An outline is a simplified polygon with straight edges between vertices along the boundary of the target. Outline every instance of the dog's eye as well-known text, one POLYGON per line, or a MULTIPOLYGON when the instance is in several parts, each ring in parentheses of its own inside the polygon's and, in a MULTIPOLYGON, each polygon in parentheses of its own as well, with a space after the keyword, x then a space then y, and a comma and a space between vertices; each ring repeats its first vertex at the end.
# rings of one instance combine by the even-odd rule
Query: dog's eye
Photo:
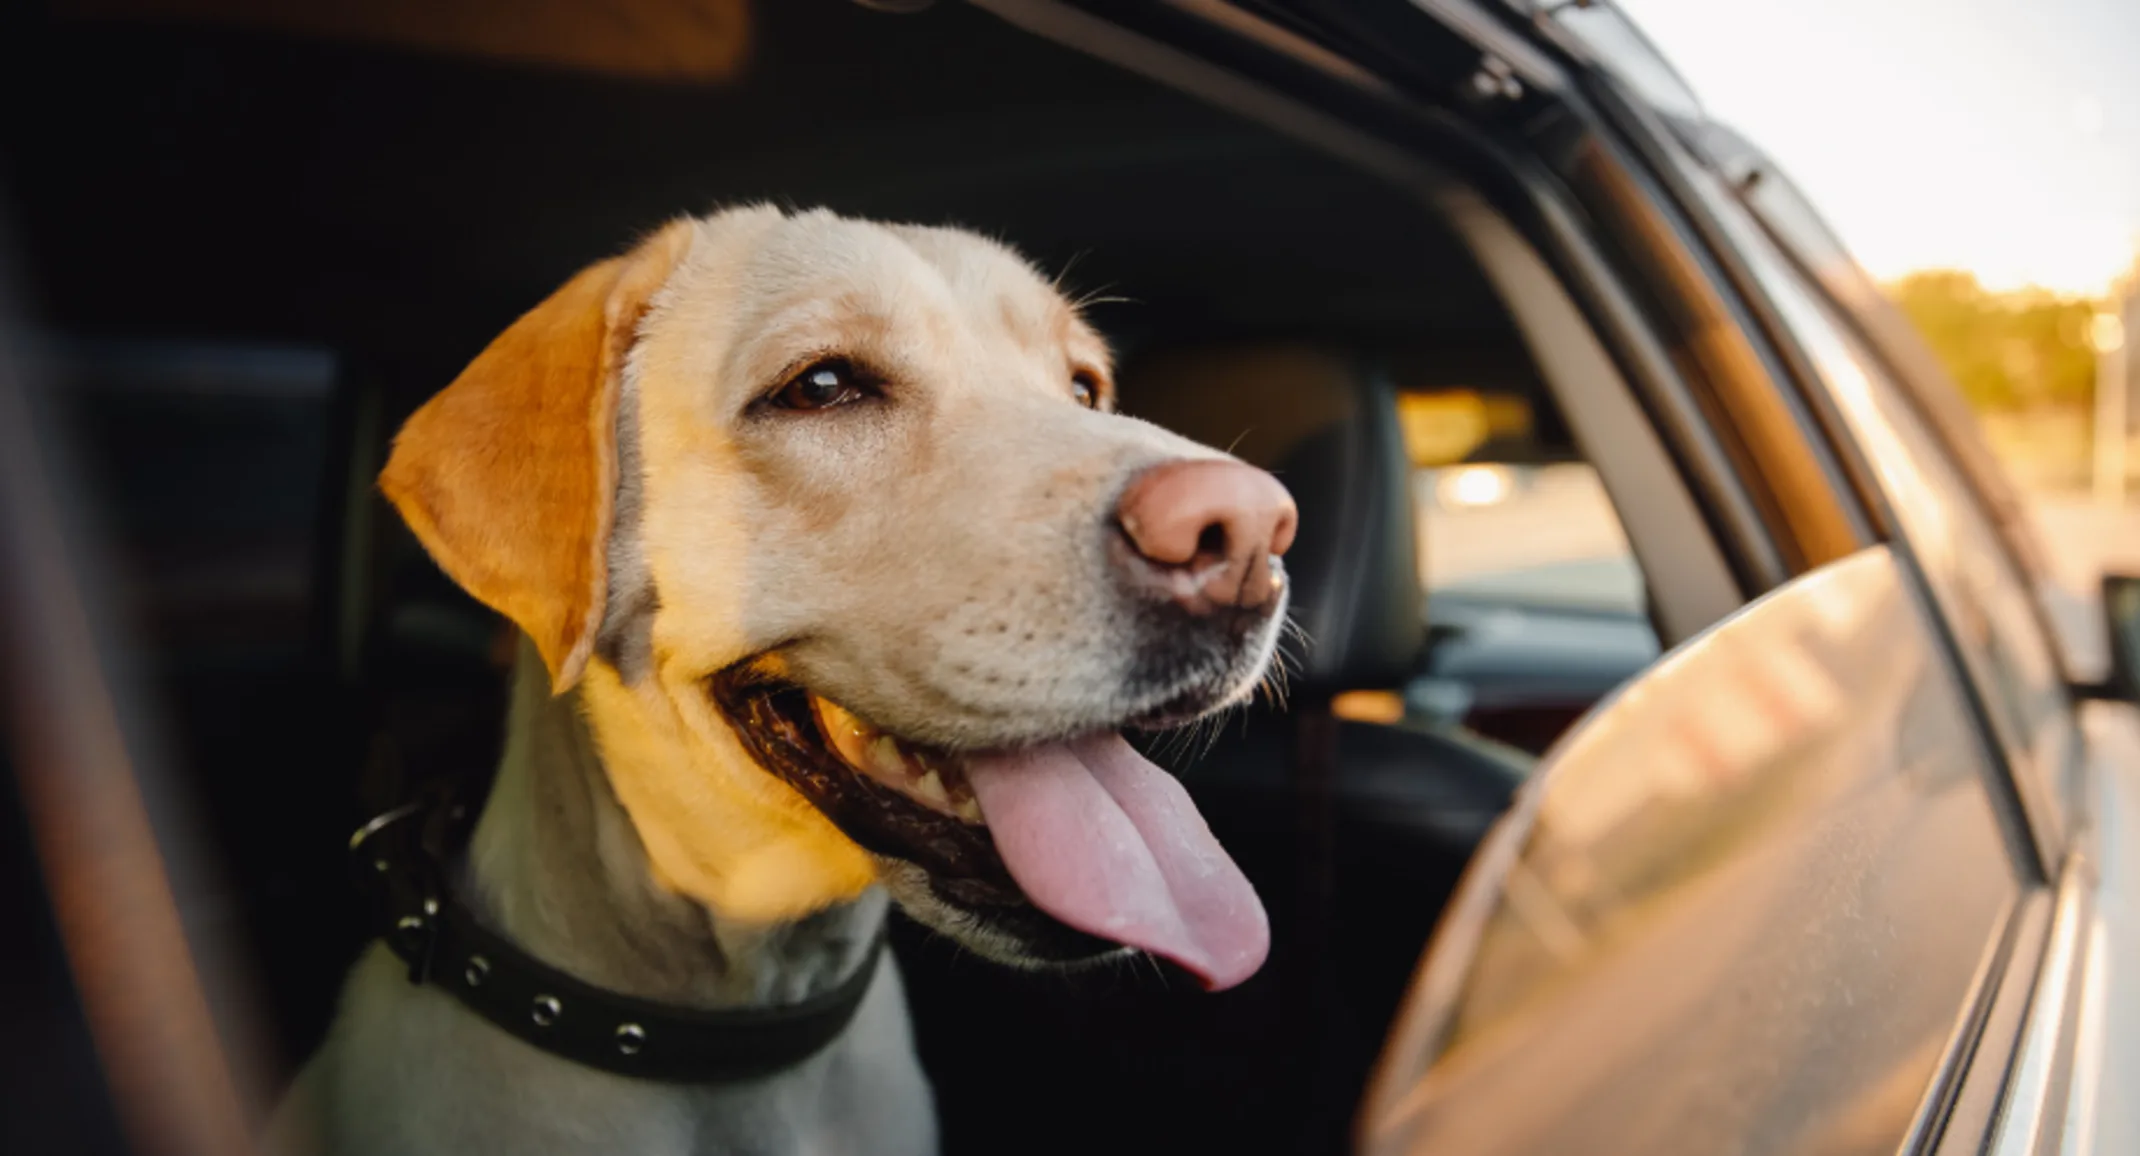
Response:
POLYGON ((800 411, 814 411, 832 408, 860 400, 869 394, 861 375, 848 363, 837 361, 827 361, 815 364, 804 370, 770 398, 777 407, 800 411))
POLYGON ((1096 376, 1083 370, 1072 375, 1073 397, 1081 405, 1089 409, 1097 408, 1100 398, 1099 386, 1096 376))

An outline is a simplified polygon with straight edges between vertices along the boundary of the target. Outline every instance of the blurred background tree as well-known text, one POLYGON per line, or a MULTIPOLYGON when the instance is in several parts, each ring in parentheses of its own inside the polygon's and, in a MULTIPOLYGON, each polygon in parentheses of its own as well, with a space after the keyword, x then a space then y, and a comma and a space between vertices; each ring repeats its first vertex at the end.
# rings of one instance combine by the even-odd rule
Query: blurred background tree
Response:
POLYGON ((2088 342, 2088 325, 2099 304, 2087 298, 2064 297, 2038 290, 1996 293, 1985 290, 1970 272, 1935 270, 1910 274, 1887 287, 1896 302, 1914 322, 1967 397, 1981 413, 2055 409, 2084 409, 2092 403, 2096 356, 2088 342))
POLYGON ((1972 273, 1953 270, 1931 270, 1909 274, 1885 287, 1893 299, 1918 328, 1981 418, 1992 445, 2025 486, 2044 491, 2083 489, 2088 484, 2096 358, 2088 328, 2101 303, 2091 298, 2031 290, 1996 292, 1985 289, 1972 273))

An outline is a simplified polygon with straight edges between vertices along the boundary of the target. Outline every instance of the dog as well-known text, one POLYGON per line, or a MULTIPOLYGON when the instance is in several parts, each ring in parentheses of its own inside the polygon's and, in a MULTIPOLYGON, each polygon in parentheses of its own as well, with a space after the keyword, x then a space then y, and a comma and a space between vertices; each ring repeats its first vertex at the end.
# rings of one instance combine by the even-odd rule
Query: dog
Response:
POLYGON ((891 904, 977 955, 1015 967, 1072 967, 1140 950, 1175 962, 1217 990, 1257 971, 1270 943, 1264 908, 1174 779, 1140 757, 1119 732, 1179 725, 1244 701, 1270 670, 1288 595, 1281 559, 1297 519, 1291 498, 1267 472, 1115 411, 1109 349, 1072 303, 1013 250, 973 233, 755 206, 671 221, 623 255, 588 267, 506 330, 399 431, 379 486, 442 570, 521 633, 502 760, 450 887, 481 923, 545 965, 609 992, 688 1009, 784 1008, 853 981, 866 994, 832 1042, 780 1072, 703 1084, 638 1078, 573 1062, 484 1020, 376 942, 352 970, 326 1041, 301 1071, 270 1127, 271 1148, 342 1156, 609 1153, 930 1153, 937 1147, 932 1092, 915 1056, 897 967, 873 947, 891 904))

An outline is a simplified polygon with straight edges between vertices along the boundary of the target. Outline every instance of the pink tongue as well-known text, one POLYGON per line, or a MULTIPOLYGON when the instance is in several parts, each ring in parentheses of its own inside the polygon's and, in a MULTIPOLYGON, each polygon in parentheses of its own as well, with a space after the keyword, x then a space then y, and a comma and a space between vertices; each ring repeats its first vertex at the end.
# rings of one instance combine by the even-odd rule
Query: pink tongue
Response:
POLYGON ((1074 928, 1170 959, 1196 974, 1211 991, 1238 985, 1256 972, 1269 952, 1269 929, 1265 912, 1253 888, 1215 839, 1179 781, 1139 755, 1119 735, 1103 734, 1044 747, 969 758, 964 767, 999 853, 1013 878, 1037 907, 1074 928))

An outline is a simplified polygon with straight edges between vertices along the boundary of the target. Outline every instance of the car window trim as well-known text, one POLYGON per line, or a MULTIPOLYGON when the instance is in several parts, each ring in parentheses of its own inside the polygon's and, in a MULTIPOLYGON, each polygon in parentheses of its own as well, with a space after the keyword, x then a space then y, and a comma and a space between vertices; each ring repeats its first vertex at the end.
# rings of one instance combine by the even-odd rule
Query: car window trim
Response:
MULTIPOLYGON (((1781 179, 1815 225, 1825 231, 1825 221, 1755 147, 1729 133, 1737 147, 1731 156, 1720 156, 1715 140, 1656 110, 1629 89, 1608 67, 1594 65, 1573 70, 1575 81, 1606 114, 1622 121, 1631 145, 1649 164, 1651 173, 1679 204, 1809 407, 1877 540, 1893 540, 1896 526, 1870 464, 1819 373, 1718 220, 1717 211, 1684 174, 1670 152, 1719 181, 1719 196, 1766 238, 1804 285, 1898 388, 1996 531, 2012 564, 2033 583, 2047 580, 2042 551, 2030 536, 2019 497, 1994 472, 1998 468, 1985 446, 1966 443, 1966 432, 1953 428, 1958 419, 1924 395, 1929 385, 1899 363, 1874 324, 1836 294, 1834 285, 1747 194, 1755 179, 1781 179), (1734 180, 1728 166, 1744 167, 1745 177, 1734 180)), ((2071 682, 2076 681, 2058 631, 2034 589, 2029 600, 2040 628, 2071 682)), ((1555 25, 1541 26, 1539 36, 1573 58, 1586 52, 1555 25)))
POLYGON ((1909 1153, 1913 1156, 1982 1156, 2001 1109, 2011 1064, 2018 1051, 2029 1009, 2051 940, 2056 896, 2052 888, 2039 885, 2022 892, 2008 920, 2008 948, 1995 975, 1987 975, 1975 1026, 1965 1048, 1953 1057, 1953 1079, 1937 1099, 1928 1099, 1909 1153))
POLYGON ((1607 202, 1639 200, 1658 221, 1637 231, 1652 240, 1670 232, 1707 285, 1698 288, 1689 277, 1684 292, 1693 303, 1706 302, 1730 318, 1737 341, 1731 355, 1710 357, 1721 404, 1733 415, 1771 411, 1746 425, 1748 436, 1762 439, 1760 462, 1774 478, 1775 497, 1799 532, 1805 570, 1842 556, 1884 536, 1876 512, 1863 500, 1873 474, 1851 444, 1839 439, 1841 415, 1815 384, 1811 365, 1785 335, 1782 320, 1754 288, 1752 274, 1706 203, 1666 151, 1676 146, 1663 122, 1609 74, 1589 70, 1577 75, 1577 85, 1599 113, 1609 135, 1591 163, 1608 162, 1607 202), (1765 405, 1773 390, 1788 402, 1782 407, 1765 405), (1783 439, 1777 426, 1785 421, 1797 437, 1783 439), (1616 182, 1641 187, 1635 194, 1611 187, 1616 182), (1760 365, 1757 373, 1744 363, 1749 355, 1760 365))
POLYGON ((1539 345, 1532 353, 1566 420, 1606 490, 1655 604, 1653 620, 1664 646, 1675 645, 1731 613, 1747 600, 1744 581, 1733 582, 1731 567, 1714 534, 1684 534, 1675 528, 1705 520, 1697 497, 1640 398, 1569 291, 1565 279, 1550 269, 1542 252, 1498 212, 1467 191, 1446 195, 1442 208, 1456 222, 1486 277, 1494 283, 1527 340, 1539 345), (1619 372, 1611 388, 1567 391, 1570 378, 1590 379, 1619 372), (1666 584, 1669 597, 1655 597, 1659 584, 1666 584))
MULTIPOLYGON (((1656 183, 1648 203, 1665 205, 1679 214, 1684 240, 1708 266, 1720 301, 1739 312, 1740 330, 1766 361, 1770 378, 1792 388, 1798 427, 1815 443, 1813 458, 1830 476, 1830 487, 1811 491, 1786 483, 1779 500, 1812 499, 1815 509, 1793 511, 1801 521, 1825 528, 1827 498, 1847 492, 1861 499, 1841 512, 1854 532, 1846 547, 1827 551, 1820 560, 1831 560, 1882 537, 1878 512, 1862 500, 1874 482, 1870 466, 1841 434, 1841 415, 1817 385, 1810 366, 1787 341, 1776 340, 1784 331, 1780 318, 1753 287, 1749 271, 1672 154, 1675 149, 1701 166, 1700 152, 1686 146, 1683 134, 1575 31, 1550 18, 1564 6, 1596 7, 1614 15, 1697 107, 1699 102, 1672 64, 1657 54, 1644 31, 1613 4, 1571 1, 1528 11, 1502 10, 1507 35, 1552 55, 1563 65, 1575 103, 1588 102, 1623 168, 1637 179, 1656 183)), ((1786 476, 1802 463, 1787 449, 1774 458, 1786 476)))
MULTIPOLYGON (((1996 458, 1973 424, 1975 420, 1937 364, 1918 365, 1889 339, 1887 329, 1910 324, 1885 298, 1859 302, 1839 290, 1839 277, 1828 274, 1806 253, 1806 243, 1783 227, 1758 201, 1753 192, 1761 181, 1783 188, 1821 240, 1845 259, 1864 289, 1879 292, 1803 194, 1756 146, 1720 126, 1691 124, 1660 115, 1655 118, 1692 164, 1711 174, 1722 185, 1724 199, 1762 236, 1803 287, 1899 391, 1996 532, 2011 563, 2032 582, 2052 581, 2040 544, 2032 537, 2024 501, 2001 472, 1996 458), (1891 314, 1882 325, 1867 313, 1882 310, 1891 314)), ((1834 420, 1831 434, 1861 483, 1859 491, 1887 537, 1895 528, 1869 464, 1821 380, 1754 276, 1744 292, 1763 302, 1763 311, 1777 319, 1776 341, 1791 348, 1793 360, 1810 371, 1808 390, 1834 420)), ((2064 667, 2069 659, 2048 609, 2032 591, 2031 602, 2041 629, 2064 667)), ((2079 681, 2068 667, 2068 682, 2079 681)))
MULTIPOLYGON (((2017 548, 2010 527, 1984 499, 1985 491, 1955 451, 1953 441, 1919 392, 1868 337, 1858 315, 1835 297, 1827 280, 1819 276, 1735 184, 1718 171, 1712 149, 1686 146, 1687 129, 1670 125, 1651 110, 1642 109, 1666 143, 1659 148, 1677 148, 1689 164, 1716 177, 1721 186, 1721 207, 1701 205, 1713 228, 1727 233, 1720 214, 1735 211, 1751 229, 1753 244, 1765 244, 1783 272, 1864 361, 1867 372, 1880 374, 1925 432, 1941 460, 1963 483, 1956 500, 1968 502, 1991 529, 2006 559, 2021 578, 2037 633, 2069 685, 2073 680, 2063 645, 2037 588, 2043 576, 2017 548)), ((1740 294, 1774 320, 1771 343, 1788 353, 1807 395, 1820 399, 1831 442, 1858 480, 1854 487, 1884 540, 1895 544, 1923 583, 1930 580, 1899 527, 1900 523, 1863 447, 1798 333, 1784 321, 1770 289, 1734 245, 1733 262, 1745 278, 1740 294)), ((2062 851, 2069 823, 2058 798, 2044 798, 2039 779, 2071 767, 2035 774, 2018 773, 1995 726, 1988 694, 1944 617, 1936 619, 1948 650, 1963 671, 1975 716, 2009 784, 2008 794, 2026 828, 2038 874, 2045 874, 2062 851)))
MULTIPOLYGON (((1869 364, 1866 368, 1881 375, 1929 441, 1931 450, 1962 483, 1956 500, 1970 505, 1992 532, 1994 547, 2019 580, 2038 639, 2055 663, 2064 683, 2069 713, 2078 707, 2077 681, 2069 653, 2039 588, 2053 579, 2031 561, 2033 553, 1985 498, 1985 493, 1917 389, 1913 389, 1858 326, 1853 312, 1829 292, 1825 281, 1812 273, 1790 248, 1764 227, 1786 270, 1869 364)), ((2019 771, 2004 751, 1988 699, 1994 689, 1983 685, 1961 655, 1961 641, 1943 626, 1951 648, 1966 674, 1988 741, 2001 748, 2000 762, 2015 783, 2015 797, 2036 833, 2041 868, 2048 872, 2055 857, 2064 854, 2080 820, 2060 796, 2044 797, 2042 782, 2058 780, 2077 771, 2086 753, 2077 736, 2066 752, 2067 766, 2019 771)), ((1897 530, 1891 537, 1916 564, 1915 553, 1897 530)), ((1748 210, 1758 223, 1761 215, 1748 210)))
MULTIPOLYGON (((1753 192, 1762 181, 1782 188, 1830 246, 1848 253, 1790 179, 1756 151, 1734 160, 1747 166, 1743 175, 1720 171, 1734 198, 1806 281, 1828 299, 1870 352, 1905 389, 1933 432, 2000 528, 2008 546, 2031 574, 2043 574, 2047 568, 2041 548, 2028 529, 2025 502, 2003 474, 1995 454, 1972 424, 1975 420, 1931 352, 1916 336, 1907 319, 1885 298, 1863 301, 1842 290, 1841 277, 1827 273, 1806 254, 1806 245, 1763 209, 1753 192), (1918 344, 1915 350, 1898 348, 1898 342, 1918 344)), ((1878 293, 1878 287, 1852 262, 1861 289, 1878 293)))
MULTIPOLYGON (((2008 491, 2001 480, 1984 476, 1996 465, 1977 461, 1978 453, 1959 448, 1956 434, 1923 394, 1924 384, 1913 385, 1911 375, 1902 372, 1858 311, 1832 293, 1829 284, 1758 210, 1747 204, 1746 213, 1770 241, 1790 271, 1860 347, 1893 386, 1922 425, 1949 467, 1964 481, 1968 498, 1994 530, 2009 563, 2032 583, 2053 581, 2039 549, 2015 523, 2026 519, 2019 496, 2008 491)), ((2030 604, 2039 629, 2057 655, 2069 683, 2078 682, 2047 606, 2032 588, 2030 604)))
POLYGON ((1885 539, 1893 525, 1871 497, 1878 491, 1876 470, 1848 433, 1849 427, 1809 355, 1799 345, 1787 322, 1768 297, 1719 216, 1718 202, 1728 209, 1745 209, 1744 199, 1661 114, 1634 101, 1631 94, 1620 93, 1615 92, 1645 128, 1643 139, 1651 145, 1653 163, 1660 165, 1667 187, 1673 190, 1716 259, 1732 289, 1753 318, 1761 336, 1772 348, 1823 435, 1875 538, 1885 539), (1715 179, 1718 187, 1706 194, 1681 166, 1689 166, 1715 179))
POLYGON ((1967 1004, 1944 1045, 1927 1091, 1900 1151, 1915 1156, 1929 1156, 1945 1135, 1987 1039, 1997 1041, 1995 1015, 2000 1009, 1999 997, 2014 974, 2018 963, 2035 960, 2042 947, 2042 917, 2049 907, 2041 901, 2046 891, 2040 885, 2024 883, 2020 892, 2009 901, 1985 949, 1969 991, 1967 1004))
POLYGON ((2053 1146, 2063 1130, 2067 1098, 2065 1094, 2073 1058, 2074 1020, 2080 1009, 2084 975, 2089 956, 2088 930, 2094 918, 2094 896, 2085 871, 2077 859, 2069 859, 2062 872, 2044 955, 2027 1004, 2020 1035, 2009 1069, 1998 1118, 1985 1144, 1986 1156, 2033 1156, 2053 1146))
MULTIPOLYGON (((1996 794, 2003 807, 2009 806, 2036 877, 2048 879, 2072 837, 2075 818, 2059 797, 2046 795, 2045 783, 2073 769, 2020 766, 2003 736, 1991 698, 1996 692, 1973 664, 1951 622, 1937 609, 1941 601, 1937 586, 1897 516, 1884 487, 1876 486, 1868 497, 1883 513, 1888 529, 1886 539, 1913 572, 1949 659, 1960 673, 1972 715, 2005 787, 1996 794)), ((1762 235, 1781 262, 1781 272, 1836 331, 1853 357, 1864 359, 1865 373, 1881 375, 1873 387, 1890 390, 1931 441, 1931 450, 1959 477, 1964 477, 1910 390, 1894 377, 1850 325, 1837 303, 1763 230, 1762 235)), ((2023 594, 2042 644, 2064 672, 2063 653, 2037 591, 2029 585, 2032 575, 2009 551, 2004 554, 2023 584, 2023 594)), ((1979 505, 1974 510, 2000 539, 1997 520, 1979 505)), ((1964 478, 1957 502, 1974 503, 1977 495, 1964 478)), ((2083 757, 2078 741, 2066 753, 2070 761, 2083 757)), ((1831 388, 1822 377, 1821 389, 1831 388)))

